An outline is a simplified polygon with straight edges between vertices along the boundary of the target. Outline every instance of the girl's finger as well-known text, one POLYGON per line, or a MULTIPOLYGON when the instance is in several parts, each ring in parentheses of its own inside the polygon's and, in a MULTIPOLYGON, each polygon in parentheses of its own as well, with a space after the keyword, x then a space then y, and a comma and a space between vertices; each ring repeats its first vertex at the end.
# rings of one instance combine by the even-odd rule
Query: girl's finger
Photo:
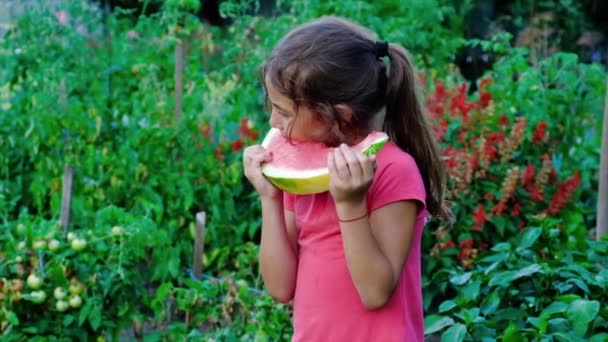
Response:
POLYGON ((335 164, 335 160, 333 151, 330 151, 328 154, 328 168, 330 176, 330 177, 338 174, 337 173, 337 172, 335 164))
POLYGON ((371 157, 366 156, 361 153, 355 153, 355 154, 359 161, 361 166, 362 172, 362 176, 364 180, 368 180, 373 179, 374 174, 375 170, 375 159, 371 157))
POLYGON ((350 178, 351 177, 351 173, 349 169, 349 166, 340 148, 336 148, 332 153, 334 154, 334 160, 337 173, 340 178, 346 180, 350 178))
POLYGON ((350 148, 344 144, 339 147, 344 157, 350 171, 350 174, 354 181, 357 182, 360 180, 363 175, 363 172, 361 163, 355 152, 350 148))

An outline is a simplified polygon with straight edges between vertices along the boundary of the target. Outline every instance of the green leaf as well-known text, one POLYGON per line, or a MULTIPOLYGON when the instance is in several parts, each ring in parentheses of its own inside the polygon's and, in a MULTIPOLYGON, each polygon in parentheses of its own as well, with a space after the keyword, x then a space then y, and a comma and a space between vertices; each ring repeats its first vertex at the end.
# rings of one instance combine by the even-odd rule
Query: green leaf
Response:
POLYGON ((562 332, 569 331, 571 328, 569 322, 566 318, 560 317, 555 317, 557 318, 553 318, 548 321, 550 327, 550 331, 555 332, 562 332))
POLYGON ((528 266, 516 271, 506 271, 495 274, 489 281, 489 286, 491 287, 496 285, 500 285, 504 287, 510 286, 513 281, 523 277, 529 276, 540 271, 543 267, 538 264, 532 264, 528 266))
POLYGON ((581 299, 582 298, 578 295, 574 294, 567 294, 563 295, 560 295, 557 299, 566 303, 571 303, 574 301, 581 299))
POLYGON ((490 272, 494 271, 498 266, 499 265, 509 257, 509 254, 507 253, 503 253, 499 254, 494 254, 494 256, 501 256, 501 259, 493 263, 489 266, 483 272, 484 275, 486 275, 490 274, 490 272))
POLYGON ((446 327, 454 324, 454 320, 450 317, 438 315, 431 315, 426 317, 424 321, 425 329, 425 335, 429 335, 441 330, 446 327))
POLYGON ((70 314, 66 314, 63 320, 63 325, 67 327, 68 326, 73 322, 74 322, 75 318, 74 315, 70 314))
POLYGON ((6 314, 6 319, 10 324, 15 325, 19 325, 20 322, 17 315, 12 311, 7 311, 6 314))
POLYGON ((518 247, 520 249, 526 249, 532 246, 537 240, 540 236, 543 230, 539 227, 529 227, 531 228, 527 228, 521 237, 521 241, 518 247))
POLYGON ((593 301, 586 300, 580 299, 582 300, 577 300, 571 303, 569 307, 567 312, 567 316, 573 326, 575 333, 576 331, 579 335, 583 335, 587 332, 588 325, 597 315, 599 311, 600 305, 598 301, 593 300, 593 301))
POLYGON ((452 300, 446 300, 439 305, 439 312, 442 313, 450 310, 457 306, 457 304, 452 300))
POLYGON ((502 337, 502 341, 507 342, 517 342, 524 341, 523 337, 519 328, 515 323, 511 322, 507 328, 506 328, 505 332, 502 337))
POLYGON ((89 314, 94 304, 92 300, 86 300, 84 306, 81 308, 78 320, 78 325, 81 326, 88 317, 89 314))
POLYGON ((608 269, 604 269, 598 273, 595 277, 595 279, 601 286, 608 287, 608 269))
POLYGON ((269 338, 267 334, 262 330, 257 330, 254 338, 254 342, 268 342, 269 340, 269 338))
POLYGON ((511 250, 511 244, 507 242, 502 242, 495 245, 491 248, 492 251, 497 252, 506 252, 511 250))
POLYGON ((542 311, 540 315, 543 317, 548 317, 552 315, 557 313, 561 313, 565 312, 568 308, 568 304, 560 301, 555 301, 548 306, 542 311))
POLYGON ((553 334, 557 341, 562 342, 587 342, 587 340, 577 335, 571 331, 567 332, 558 332, 553 334))
POLYGON ((600 333, 591 337, 589 342, 603 342, 608 341, 608 333, 600 333))
POLYGON ((92 308, 88 317, 89 323, 90 323, 93 330, 97 330, 100 327, 102 318, 101 305, 100 305, 96 302, 94 306, 92 308))
POLYGON ((452 326, 442 334, 441 338, 441 342, 462 342, 466 336, 467 330, 465 325, 460 323, 457 323, 452 326))
POLYGON ((491 314, 495 312, 499 306, 500 304, 500 297, 497 290, 493 290, 489 295, 484 298, 481 304, 481 312, 486 316, 491 314))
POLYGON ((538 317, 530 317, 526 320, 535 327, 537 328, 539 333, 542 334, 546 333, 546 331, 548 324, 547 320, 542 316, 538 317))
POLYGON ((589 294, 590 292, 590 290, 586 283, 585 284, 582 280, 574 278, 572 278, 567 281, 569 283, 573 283, 582 290, 586 293, 589 294))
POLYGON ((463 299, 467 302, 473 301, 479 297, 481 282, 480 280, 476 280, 470 282, 463 287, 460 293, 463 299))
POLYGON ((465 272, 467 273, 462 273, 454 276, 450 278, 450 282, 451 282, 455 285, 459 286, 464 284, 471 278, 472 274, 472 272, 465 272))

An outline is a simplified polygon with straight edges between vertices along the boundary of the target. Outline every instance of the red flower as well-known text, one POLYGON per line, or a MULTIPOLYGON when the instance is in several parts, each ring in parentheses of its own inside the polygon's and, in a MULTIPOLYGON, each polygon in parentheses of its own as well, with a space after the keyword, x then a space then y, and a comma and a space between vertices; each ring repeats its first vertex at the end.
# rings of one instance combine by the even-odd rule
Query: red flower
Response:
POLYGON ((487 85, 493 83, 493 80, 490 78, 485 78, 483 79, 482 79, 480 84, 480 88, 485 89, 487 85))
POLYGON ((506 136, 506 134, 501 132, 491 132, 493 133, 489 133, 487 137, 486 137, 488 144, 493 144, 491 145, 497 144, 503 142, 506 136))
POLYGON ((493 82, 491 78, 486 78, 481 80, 479 90, 479 95, 480 97, 479 104, 481 108, 484 108, 488 106, 492 99, 492 95, 487 91, 487 85, 493 82))
POLYGON ((257 131, 250 128, 250 119, 248 118, 242 118, 239 127, 239 133, 243 136, 250 139, 255 140, 258 138, 259 134, 257 131))
POLYGON ((448 124, 445 118, 440 118, 437 125, 433 125, 434 131, 435 131, 435 135, 439 142, 440 142, 444 139, 445 135, 448 130, 448 124))
POLYGON ((520 231, 524 230, 526 225, 526 222, 525 221, 521 221, 520 223, 519 221, 518 227, 520 231))
POLYGON ((443 83, 441 80, 436 80, 435 85, 435 97, 438 99, 443 99, 446 95, 447 94, 445 85, 443 83))
POLYGON ((474 241, 472 239, 468 239, 459 243, 459 246, 461 249, 466 248, 472 248, 474 244, 474 241))
POLYGON ((491 101, 492 100, 492 96, 491 94, 486 92, 482 92, 481 94, 480 92, 480 106, 483 108, 487 107, 491 101))
POLYGON ((479 250, 487 250, 489 246, 489 244, 482 241, 480 241, 479 240, 478 245, 479 250))
POLYGON ((212 127, 207 123, 201 122, 199 125, 199 133, 205 137, 209 139, 211 137, 212 127))
POLYGON ((537 201, 544 201, 544 196, 538 187, 534 185, 531 185, 528 190, 529 193, 531 198, 537 201))
POLYGON ((238 139, 231 143, 231 147, 234 152, 238 151, 242 149, 244 145, 244 141, 240 138, 238 138, 238 139))
POLYGON ((499 121, 499 125, 503 127, 507 127, 509 124, 509 120, 505 114, 502 114, 499 118, 498 123, 499 121))
POLYGON ((533 134, 533 140, 535 144, 540 145, 543 141, 544 140, 546 135, 547 123, 543 121, 542 121, 538 123, 536 128, 533 134))
POLYGON ((499 215, 503 213, 506 208, 506 206, 504 202, 502 201, 493 207, 492 211, 495 215, 499 215))
POLYGON ((215 149, 214 153, 217 160, 222 161, 225 159, 223 154, 223 150, 221 146, 219 146, 215 149))
POLYGON ((439 244, 440 249, 444 249, 451 248, 455 246, 454 242, 452 240, 448 240, 448 241, 440 243, 439 244))
POLYGON ((550 170, 549 175, 549 182, 551 183, 555 183, 557 180, 557 174, 556 169, 552 167, 550 170))
POLYGON ((489 162, 495 159, 498 155, 498 148, 494 146, 487 143, 486 142, 485 149, 485 153, 487 154, 489 162))
POLYGON ((532 164, 528 164, 528 165, 524 171, 522 183, 526 189, 531 186, 533 186, 534 181, 535 171, 534 167, 532 164))
POLYGON ((514 216, 519 216, 519 215, 521 211, 521 205, 518 203, 516 203, 513 208, 511 212, 511 215, 514 216))
POLYGON ((580 174, 577 170, 573 176, 561 184, 551 201, 547 210, 548 215, 553 215, 560 211, 570 200, 572 196, 577 189, 580 184, 581 178, 580 174))
POLYGON ((443 150, 443 154, 445 161, 446 167, 451 168, 457 167, 458 166, 458 162, 455 157, 456 157, 457 153, 458 152, 456 148, 449 146, 443 150))
POLYGON ((482 231, 481 230, 484 224, 487 220, 487 215, 484 208, 483 204, 479 204, 478 208, 474 211, 473 216, 473 220, 475 224, 474 228, 473 229, 478 231, 482 231))

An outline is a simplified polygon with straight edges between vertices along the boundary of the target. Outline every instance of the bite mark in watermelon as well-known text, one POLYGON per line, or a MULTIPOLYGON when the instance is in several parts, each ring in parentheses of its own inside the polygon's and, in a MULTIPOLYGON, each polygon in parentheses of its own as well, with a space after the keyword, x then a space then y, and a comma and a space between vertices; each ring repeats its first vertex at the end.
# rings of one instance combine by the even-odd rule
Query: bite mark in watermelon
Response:
MULTIPOLYGON (((262 142, 262 146, 273 154, 272 162, 262 164, 262 172, 271 183, 283 191, 294 194, 312 194, 325 192, 329 190, 329 171, 327 165, 328 154, 333 149, 322 143, 304 142, 290 142, 288 138, 281 136, 279 129, 271 128, 262 142)), ((367 136, 364 140, 350 148, 369 156, 377 154, 388 140, 388 136, 384 132, 374 131, 367 136)))

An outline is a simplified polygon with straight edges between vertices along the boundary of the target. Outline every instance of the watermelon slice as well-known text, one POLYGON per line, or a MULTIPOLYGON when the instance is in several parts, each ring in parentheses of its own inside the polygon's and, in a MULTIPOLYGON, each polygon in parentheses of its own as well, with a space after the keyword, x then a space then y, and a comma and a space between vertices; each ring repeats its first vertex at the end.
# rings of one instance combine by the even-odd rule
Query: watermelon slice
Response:
MULTIPOLYGON (((272 162, 262 164, 262 172, 269 181, 278 188, 286 192, 294 194, 313 194, 329 191, 329 172, 327 164, 328 153, 333 149, 322 143, 302 142, 290 141, 281 135, 279 129, 271 128, 262 142, 262 146, 273 154, 272 162)), ((384 145, 388 141, 388 137, 384 132, 374 131, 358 144, 350 147, 369 156, 377 153, 384 145)))

